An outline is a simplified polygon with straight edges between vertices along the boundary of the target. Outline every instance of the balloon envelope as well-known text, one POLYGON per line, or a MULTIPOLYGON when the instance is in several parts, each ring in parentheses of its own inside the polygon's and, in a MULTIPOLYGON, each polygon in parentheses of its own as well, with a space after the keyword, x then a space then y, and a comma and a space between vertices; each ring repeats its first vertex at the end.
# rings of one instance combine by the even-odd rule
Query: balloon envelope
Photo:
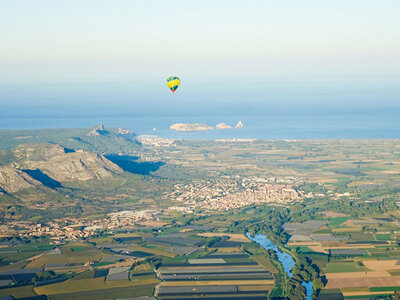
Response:
POLYGON ((168 78, 167 79, 167 85, 173 93, 174 93, 179 86, 180 84, 180 79, 177 77, 170 77, 168 78))

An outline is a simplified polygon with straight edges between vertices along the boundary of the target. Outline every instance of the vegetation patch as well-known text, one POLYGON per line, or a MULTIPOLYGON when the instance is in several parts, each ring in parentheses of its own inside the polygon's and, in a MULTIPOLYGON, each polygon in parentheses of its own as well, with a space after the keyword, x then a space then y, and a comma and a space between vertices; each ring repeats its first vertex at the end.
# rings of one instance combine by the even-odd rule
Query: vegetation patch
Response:
POLYGON ((335 273, 352 272, 356 272, 369 271, 369 269, 363 266, 361 266, 354 262, 349 262, 345 263, 329 263, 326 265, 326 269, 325 272, 328 273, 335 273))
POLYGON ((394 291, 400 291, 400 286, 394 286, 390 287, 371 287, 370 290, 372 292, 377 292, 394 291))
POLYGON ((347 221, 351 218, 349 217, 336 217, 331 219, 329 225, 332 226, 338 226, 347 221))
POLYGON ((71 247, 71 251, 74 252, 78 252, 83 251, 86 249, 83 247, 71 247))
POLYGON ((389 234, 376 234, 375 236, 378 241, 384 241, 391 240, 391 235, 389 234))

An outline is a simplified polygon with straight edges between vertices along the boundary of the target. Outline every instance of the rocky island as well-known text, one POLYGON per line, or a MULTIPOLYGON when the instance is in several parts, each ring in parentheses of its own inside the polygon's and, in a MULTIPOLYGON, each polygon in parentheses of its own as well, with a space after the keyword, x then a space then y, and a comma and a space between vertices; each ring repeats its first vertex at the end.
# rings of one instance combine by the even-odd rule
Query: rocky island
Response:
POLYGON ((244 125, 243 125, 242 121, 239 121, 235 127, 236 128, 243 128, 244 125))
POLYGON ((170 128, 171 130, 187 132, 194 131, 203 131, 215 129, 213 127, 206 125, 208 124, 196 123, 176 123, 170 126, 170 128))
POLYGON ((222 129, 220 130, 226 129, 230 129, 233 127, 225 123, 220 123, 216 125, 215 128, 218 129, 222 129))

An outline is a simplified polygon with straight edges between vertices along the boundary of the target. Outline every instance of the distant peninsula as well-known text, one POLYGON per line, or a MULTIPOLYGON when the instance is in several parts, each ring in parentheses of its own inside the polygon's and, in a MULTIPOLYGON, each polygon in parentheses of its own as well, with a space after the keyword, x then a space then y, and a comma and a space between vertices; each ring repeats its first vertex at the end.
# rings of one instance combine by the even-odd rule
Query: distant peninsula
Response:
POLYGON ((202 131, 213 130, 214 128, 206 124, 198 123, 176 123, 170 126, 171 131, 172 130, 177 131, 191 132, 189 131, 202 131))

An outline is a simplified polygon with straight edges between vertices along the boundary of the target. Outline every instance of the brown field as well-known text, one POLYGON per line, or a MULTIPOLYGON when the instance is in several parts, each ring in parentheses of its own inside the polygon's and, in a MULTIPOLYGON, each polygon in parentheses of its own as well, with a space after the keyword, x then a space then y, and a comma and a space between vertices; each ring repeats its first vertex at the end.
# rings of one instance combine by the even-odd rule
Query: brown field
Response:
POLYGON ((365 292, 361 291, 347 292, 342 291, 342 293, 345 297, 348 296, 356 296, 373 295, 384 295, 382 294, 389 295, 394 293, 392 292, 371 292, 369 291, 365 292))
POLYGON ((197 234, 198 236, 207 237, 219 237, 228 236, 230 237, 230 241, 246 242, 250 242, 250 240, 243 234, 222 233, 221 233, 207 232, 205 233, 201 233, 197 234))
POLYGON ((300 241, 298 242, 290 242, 286 244, 289 246, 321 246, 321 242, 307 241, 300 242, 300 241))
POLYGON ((163 282, 163 286, 190 286, 194 285, 198 286, 217 285, 272 285, 274 284, 274 280, 268 280, 265 279, 261 280, 233 280, 225 281, 227 280, 215 281, 165 281, 163 282))
POLYGON ((322 242, 321 243, 322 247, 326 248, 337 247, 343 247, 347 244, 345 242, 331 241, 324 241, 322 242))
MULTIPOLYGON (((358 278, 355 277, 351 278, 342 278, 328 279, 328 282, 326 286, 327 289, 343 288, 362 287, 378 287, 395 286, 400 285, 400 279, 394 281, 393 277, 360 277, 358 278)), ((338 274, 340 273, 335 273, 338 274)))
POLYGON ((27 268, 36 268, 41 267, 46 264, 55 263, 85 263, 91 261, 98 261, 107 256, 107 254, 87 244, 73 243, 75 244, 69 244, 65 246, 61 247, 62 254, 52 255, 43 255, 35 259, 28 263, 27 268), (74 251, 70 250, 74 247, 80 247, 83 249, 80 251, 74 251))
POLYGON ((363 264, 368 268, 374 271, 383 271, 396 270, 400 270, 400 265, 397 264, 398 260, 362 260, 363 264))
POLYGON ((70 272, 78 273, 83 272, 90 269, 89 265, 88 267, 82 267, 78 268, 70 267, 62 268, 54 270, 55 273, 61 273, 59 274, 66 273, 72 273, 70 272))
POLYGON ((130 259, 125 261, 119 262, 117 262, 111 265, 105 265, 96 267, 96 269, 106 269, 111 267, 128 267, 132 266, 134 262, 139 261, 141 261, 145 259, 146 258, 142 258, 138 259, 130 259))
POLYGON ((321 244, 322 248, 327 249, 356 249, 363 248, 361 249, 368 248, 375 248, 376 246, 377 245, 373 244, 367 242, 362 244, 347 244, 346 242, 328 241, 322 241, 321 244))
POLYGON ((138 281, 119 280, 111 281, 104 281, 104 277, 97 277, 99 278, 94 278, 75 280, 68 280, 60 283, 52 284, 34 288, 34 291, 39 295, 45 294, 48 295, 66 293, 85 291, 96 289, 114 288, 132 286, 140 285, 155 284, 159 282, 159 280, 154 278, 149 279, 145 279, 138 281))
MULTIPOLYGON (((354 181, 350 182, 347 186, 352 187, 360 185, 372 185, 377 184, 377 182, 371 181, 354 181)), ((380 173, 379 171, 378 173, 380 173)))
POLYGON ((114 238, 131 237, 138 237, 139 235, 135 233, 117 233, 119 234, 114 234, 113 238, 114 236, 114 238))
POLYGON ((91 238, 90 237, 89 242, 95 243, 96 245, 99 244, 104 244, 111 243, 113 242, 113 238, 111 237, 106 237, 102 238, 91 238))
POLYGON ((329 250, 319 245, 317 246, 307 246, 311 249, 316 252, 322 253, 329 254, 329 250))
POLYGON ((319 178, 311 178, 313 179, 309 178, 314 182, 320 184, 325 184, 334 183, 338 182, 338 180, 334 178, 326 179, 328 178, 323 179, 319 178))
POLYGON ((152 268, 150 264, 147 263, 143 263, 139 265, 134 268, 134 271, 141 271, 148 270, 152 270, 152 268))
POLYGON ((324 247, 327 249, 358 249, 371 248, 375 248, 376 245, 371 244, 367 243, 365 244, 352 244, 348 245, 335 247, 324 247))
POLYGON ((165 225, 169 224, 169 223, 158 221, 142 221, 144 222, 139 222, 138 224, 149 227, 161 227, 165 225))
POLYGON ((399 174, 399 171, 393 170, 388 170, 386 171, 381 171, 381 173, 390 174, 397 174, 395 175, 399 174))
POLYGON ((214 248, 212 249, 217 249, 219 253, 220 252, 226 253, 235 252, 241 252, 241 249, 238 247, 233 247, 231 248, 214 248))
POLYGON ((332 211, 324 211, 326 212, 321 212, 322 215, 323 213, 325 217, 328 218, 342 217, 347 216, 346 214, 332 211))
POLYGON ((384 271, 363 271, 359 272, 353 272, 333 273, 327 273, 325 274, 328 280, 331 279, 340 279, 359 278, 372 278, 385 277, 389 277, 390 279, 391 275, 388 272, 384 271))
POLYGON ((133 250, 146 252, 151 253, 156 255, 160 255, 169 257, 173 257, 177 256, 176 254, 171 252, 165 251, 155 248, 150 248, 138 246, 133 246, 135 247, 128 247, 128 248, 133 250))
POLYGON ((395 286, 400 285, 400 278, 393 277, 388 271, 387 273, 387 268, 393 268, 393 261, 389 261, 389 264, 384 261, 370 261, 369 265, 367 260, 362 262, 366 262, 366 267, 373 269, 373 271, 359 272, 333 273, 327 273, 326 275, 328 282, 326 288, 330 289, 339 288, 365 288, 374 287, 395 286), (382 263, 383 267, 379 266, 380 263, 382 263))
POLYGON ((335 232, 348 232, 361 231, 362 227, 360 226, 352 226, 354 227, 349 227, 337 228, 333 228, 332 231, 335 232))

